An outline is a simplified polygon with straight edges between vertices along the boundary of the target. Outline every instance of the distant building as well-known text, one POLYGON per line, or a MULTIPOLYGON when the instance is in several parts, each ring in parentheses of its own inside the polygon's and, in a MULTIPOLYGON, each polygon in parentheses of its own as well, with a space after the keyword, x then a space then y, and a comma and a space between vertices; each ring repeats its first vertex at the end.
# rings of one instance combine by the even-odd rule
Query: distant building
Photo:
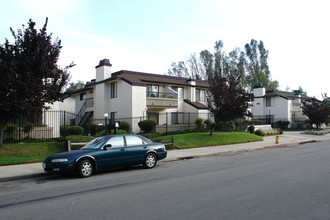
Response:
POLYGON ((112 122, 118 119, 126 121, 130 123, 132 132, 139 132, 138 122, 144 119, 151 119, 156 121, 158 125, 169 124, 182 124, 187 122, 189 117, 189 121, 194 121, 194 118, 206 118, 210 117, 207 105, 206 92, 209 84, 205 81, 164 75, 145 73, 124 70, 112 73, 111 68, 112 66, 107 58, 100 61, 96 68, 96 78, 94 79, 83 88, 75 91, 71 93, 71 99, 75 100, 75 108, 74 112, 78 115, 75 120, 75 124, 83 125, 89 121, 98 120, 102 124, 106 112, 112 122), (193 113, 191 116, 185 113, 193 113))
POLYGON ((301 107, 302 101, 306 100, 310 100, 311 98, 307 96, 302 94, 299 90, 293 92, 275 91, 266 91, 266 89, 260 85, 258 85, 253 89, 254 98, 252 110, 253 118, 262 120, 269 124, 280 120, 284 121, 288 120, 292 123, 305 120, 307 117, 303 115, 301 107))

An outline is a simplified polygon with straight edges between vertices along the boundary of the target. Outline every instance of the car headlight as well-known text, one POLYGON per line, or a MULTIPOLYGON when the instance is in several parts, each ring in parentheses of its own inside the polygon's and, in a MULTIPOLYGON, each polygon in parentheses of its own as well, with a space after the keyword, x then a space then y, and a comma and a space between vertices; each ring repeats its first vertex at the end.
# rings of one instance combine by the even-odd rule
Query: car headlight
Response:
POLYGON ((55 159, 52 159, 51 162, 68 162, 68 159, 66 158, 59 158, 55 159))

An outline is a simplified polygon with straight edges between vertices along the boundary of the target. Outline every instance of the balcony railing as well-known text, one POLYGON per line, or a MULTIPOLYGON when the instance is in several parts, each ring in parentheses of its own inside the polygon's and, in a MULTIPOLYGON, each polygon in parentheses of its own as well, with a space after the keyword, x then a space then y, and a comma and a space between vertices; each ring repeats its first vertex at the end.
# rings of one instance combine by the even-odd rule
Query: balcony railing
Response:
POLYGON ((163 98, 178 99, 178 94, 174 93, 158 92, 147 91, 146 96, 146 97, 150 97, 163 98))

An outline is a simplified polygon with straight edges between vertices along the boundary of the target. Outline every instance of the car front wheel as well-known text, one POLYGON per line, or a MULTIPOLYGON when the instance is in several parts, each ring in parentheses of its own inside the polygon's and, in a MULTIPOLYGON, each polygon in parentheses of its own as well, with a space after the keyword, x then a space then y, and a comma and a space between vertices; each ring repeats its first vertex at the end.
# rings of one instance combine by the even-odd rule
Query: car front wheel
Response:
POLYGON ((145 158, 144 161, 144 167, 150 169, 156 166, 157 162, 157 158, 155 154, 153 153, 148 153, 145 158))
POLYGON ((80 162, 78 167, 78 171, 81 177, 88 177, 92 175, 93 173, 93 165, 91 161, 92 160, 86 159, 80 162))

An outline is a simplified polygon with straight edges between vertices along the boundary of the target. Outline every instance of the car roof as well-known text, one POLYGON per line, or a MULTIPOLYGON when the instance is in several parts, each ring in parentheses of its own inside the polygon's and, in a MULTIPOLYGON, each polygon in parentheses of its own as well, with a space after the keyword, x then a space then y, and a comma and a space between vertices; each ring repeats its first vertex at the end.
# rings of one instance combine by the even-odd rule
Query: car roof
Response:
POLYGON ((101 136, 102 137, 108 137, 111 138, 109 137, 121 136, 125 136, 129 135, 134 136, 143 137, 141 135, 133 134, 113 134, 109 135, 101 136))

